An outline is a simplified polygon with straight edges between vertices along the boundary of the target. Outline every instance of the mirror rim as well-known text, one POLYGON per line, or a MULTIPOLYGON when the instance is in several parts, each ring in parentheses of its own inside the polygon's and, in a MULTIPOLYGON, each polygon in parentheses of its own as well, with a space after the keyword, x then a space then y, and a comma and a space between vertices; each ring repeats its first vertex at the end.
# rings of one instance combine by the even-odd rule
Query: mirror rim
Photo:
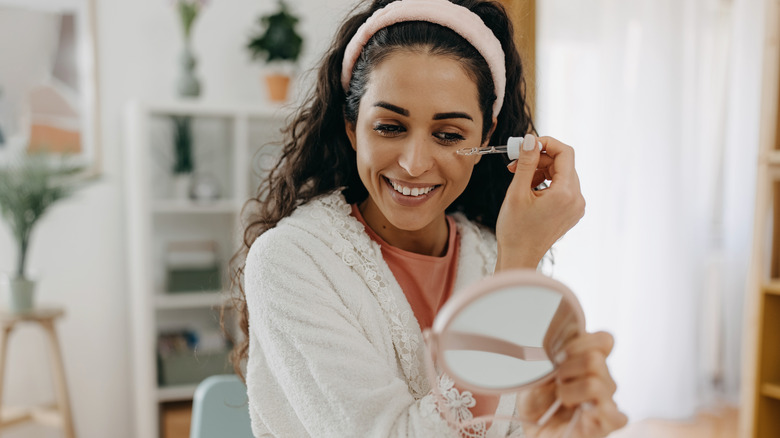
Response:
MULTIPOLYGON (((579 335, 585 333, 585 316, 580 303, 575 294, 564 284, 545 275, 534 269, 515 269, 500 272, 475 282, 451 297, 442 307, 436 316, 430 330, 426 330, 425 338, 434 357, 443 358, 444 352, 438 339, 447 331, 458 315, 472 303, 494 292, 506 289, 513 286, 534 286, 550 289, 562 295, 561 302, 567 302, 572 306, 579 335)), ((462 390, 468 390, 482 394, 502 394, 516 392, 524 388, 528 388, 545 383, 553 378, 557 371, 557 367, 553 360, 549 360, 553 365, 552 371, 536 379, 521 385, 498 389, 482 387, 463 380, 453 373, 445 361, 441 359, 440 363, 444 373, 455 381, 457 386, 462 390)))

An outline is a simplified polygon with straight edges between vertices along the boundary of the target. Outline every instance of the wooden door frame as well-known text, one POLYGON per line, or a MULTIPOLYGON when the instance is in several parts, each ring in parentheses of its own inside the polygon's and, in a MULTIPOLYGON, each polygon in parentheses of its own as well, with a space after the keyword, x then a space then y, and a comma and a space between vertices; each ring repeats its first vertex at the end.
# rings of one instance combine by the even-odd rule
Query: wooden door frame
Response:
POLYGON ((535 58, 536 48, 536 0, 499 0, 505 7, 513 23, 515 31, 515 41, 523 61, 524 73, 527 89, 526 97, 534 114, 535 102, 536 78, 536 62, 535 58))

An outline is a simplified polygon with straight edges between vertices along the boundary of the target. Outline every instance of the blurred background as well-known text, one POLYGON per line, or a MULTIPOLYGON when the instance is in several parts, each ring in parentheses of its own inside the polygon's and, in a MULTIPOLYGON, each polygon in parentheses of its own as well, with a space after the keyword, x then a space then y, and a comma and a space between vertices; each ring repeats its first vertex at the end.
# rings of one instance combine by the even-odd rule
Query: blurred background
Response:
MULTIPOLYGON (((183 437, 195 384, 207 375, 226 372, 225 353, 231 344, 219 335, 218 309, 229 274, 226 265, 236 246, 238 213, 276 156, 272 146, 286 117, 313 84, 313 69, 354 0, 134 0, 0 0, 0 163, 13 163, 19 151, 41 149, 70 161, 87 180, 40 216, 26 250, 26 277, 35 283, 34 309, 64 309, 56 324, 75 431, 82 437, 183 437), (269 84, 290 84, 286 95, 269 84)), ((780 342, 780 315, 764 317, 764 309, 780 310, 760 285, 779 275, 770 269, 773 225, 762 187, 775 187, 759 163, 760 148, 776 149, 777 65, 777 18, 777 0, 504 0, 515 21, 529 76, 537 130, 575 147, 587 216, 555 246, 554 276, 570 286, 582 301, 590 330, 608 330, 617 341, 609 363, 619 387, 616 399, 633 423, 621 436, 673 436, 640 425, 695 427, 705 415, 708 427, 700 436, 751 436, 755 423, 766 437, 780 434, 780 408, 780 357, 762 353, 761 340, 780 342), (738 435, 737 415, 744 414, 738 435)), ((32 405, 55 399, 46 334, 33 324, 18 324, 7 342, 2 393, 3 404, 32 405)), ((21 250, 9 220, 0 224, 0 271, 14 279, 21 250)), ((21 423, 2 433, 15 438, 63 436, 55 427, 21 423)), ((12 286, 5 280, 1 309, 12 286)))

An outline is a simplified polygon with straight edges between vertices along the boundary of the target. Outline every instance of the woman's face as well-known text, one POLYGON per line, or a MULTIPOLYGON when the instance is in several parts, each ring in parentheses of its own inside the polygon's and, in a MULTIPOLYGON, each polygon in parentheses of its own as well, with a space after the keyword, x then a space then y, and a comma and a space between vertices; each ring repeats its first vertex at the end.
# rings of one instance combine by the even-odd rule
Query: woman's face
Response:
POLYGON ((479 106, 477 86, 457 61, 442 56, 402 51, 391 55, 372 71, 360 104, 358 120, 354 125, 347 123, 347 134, 356 153, 359 175, 369 194, 369 198, 363 206, 363 213, 369 225, 390 243, 387 233, 402 233, 406 231, 428 231, 445 225, 444 211, 463 191, 468 183, 474 166, 479 161, 478 157, 456 155, 459 148, 480 146, 482 135, 482 114, 479 106), (372 223, 367 212, 371 212, 382 224, 372 223))

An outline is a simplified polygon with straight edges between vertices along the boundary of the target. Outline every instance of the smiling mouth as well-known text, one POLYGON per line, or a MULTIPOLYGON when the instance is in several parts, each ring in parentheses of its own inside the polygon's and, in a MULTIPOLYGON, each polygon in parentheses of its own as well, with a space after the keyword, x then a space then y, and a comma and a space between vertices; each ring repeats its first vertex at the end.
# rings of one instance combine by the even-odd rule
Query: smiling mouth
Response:
POLYGON ((385 176, 384 178, 388 184, 397 192, 405 196, 414 197, 425 195, 436 189, 440 185, 432 185, 424 187, 408 187, 391 180, 385 176))

